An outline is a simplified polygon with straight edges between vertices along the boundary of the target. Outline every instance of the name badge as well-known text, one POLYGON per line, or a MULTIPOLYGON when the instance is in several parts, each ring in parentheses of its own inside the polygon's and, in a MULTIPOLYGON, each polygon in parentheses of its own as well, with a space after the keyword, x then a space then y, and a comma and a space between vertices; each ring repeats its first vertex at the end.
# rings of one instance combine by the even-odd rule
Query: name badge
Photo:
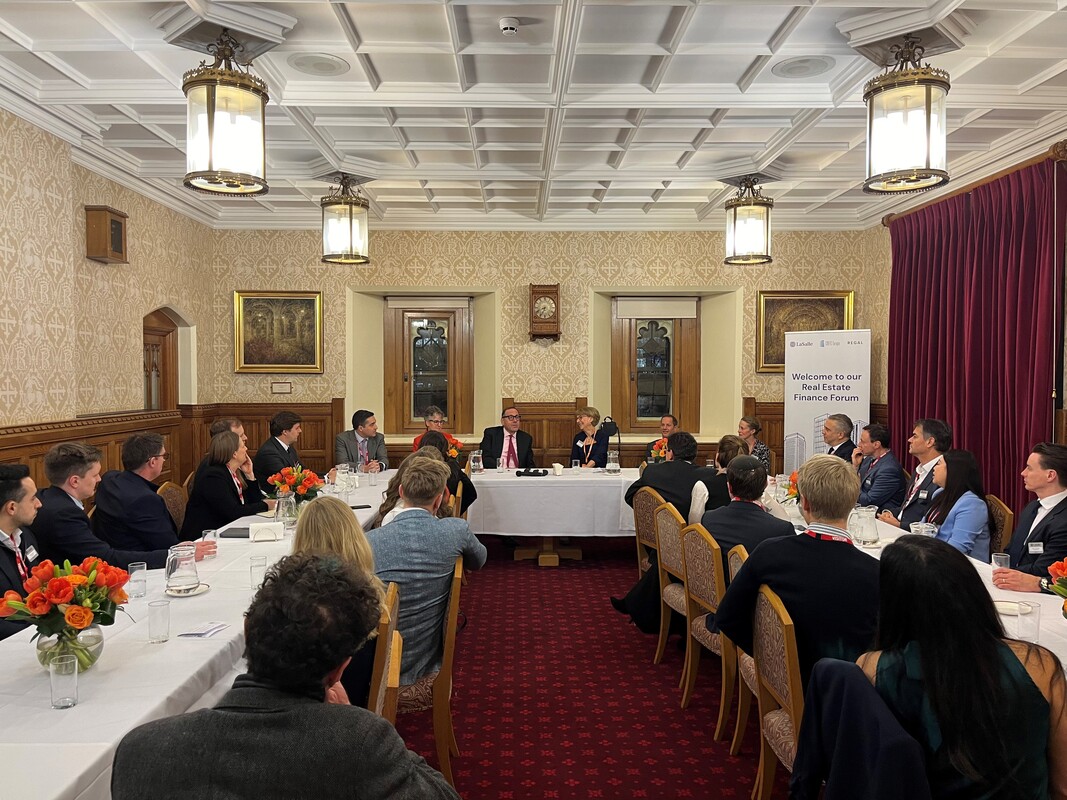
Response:
POLYGON ((927 501, 930 493, 929 490, 920 490, 918 493, 918 499, 923 502, 927 501))
POLYGON ((863 484, 864 488, 870 488, 873 482, 872 478, 867 478, 869 479, 864 480, 863 484))
POLYGON ((26 559, 31 562, 36 560, 40 557, 34 546, 31 545, 26 548, 26 559))
POLYGON ((1044 554, 1044 542, 1039 541, 1028 543, 1028 550, 1029 554, 1044 554))

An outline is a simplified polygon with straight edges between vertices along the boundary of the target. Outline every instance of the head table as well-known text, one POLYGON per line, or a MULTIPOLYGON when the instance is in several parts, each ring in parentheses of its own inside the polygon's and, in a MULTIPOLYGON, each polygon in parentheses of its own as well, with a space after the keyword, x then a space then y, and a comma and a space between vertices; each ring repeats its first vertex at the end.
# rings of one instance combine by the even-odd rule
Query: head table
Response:
MULTIPOLYGON (((79 704, 61 712, 50 708, 49 678, 36 659, 29 629, 0 642, 0 772, 5 798, 104 800, 109 797, 111 766, 116 746, 126 732, 143 722, 214 705, 242 670, 243 616, 253 595, 249 570, 251 556, 266 556, 269 564, 291 552, 292 538, 268 542, 221 538, 216 559, 198 562, 199 576, 212 588, 199 596, 170 599, 170 640, 160 645, 147 642, 147 602, 164 598, 163 570, 149 571, 147 597, 132 600, 114 625, 105 628, 105 653, 91 671, 79 676, 79 704), (204 622, 227 622, 224 631, 208 639, 178 637, 204 622)), ((1055 596, 1009 592, 993 588, 989 564, 973 562, 994 599, 1032 601, 1042 605, 1040 641, 1067 663, 1067 622, 1060 614, 1061 600, 1055 596)), ((571 475, 575 496, 587 499, 606 486, 615 500, 614 521, 622 528, 627 509, 617 486, 637 477, 571 475)), ((477 482, 479 497, 474 509, 500 487, 505 497, 509 480, 521 491, 553 491, 550 481, 489 473, 477 482)), ((509 497, 521 529, 494 531, 535 537, 544 514, 557 513, 551 508, 526 502, 509 497)), ((373 506, 355 512, 364 526, 374 517, 388 474, 374 488, 365 484, 344 497, 349 503, 373 506)), ((902 534, 900 530, 878 522, 883 544, 902 534)), ((237 520, 228 527, 245 527, 257 517, 237 520)), ((863 550, 879 558, 881 547, 863 550)), ((605 535, 574 530, 571 535, 605 535)))

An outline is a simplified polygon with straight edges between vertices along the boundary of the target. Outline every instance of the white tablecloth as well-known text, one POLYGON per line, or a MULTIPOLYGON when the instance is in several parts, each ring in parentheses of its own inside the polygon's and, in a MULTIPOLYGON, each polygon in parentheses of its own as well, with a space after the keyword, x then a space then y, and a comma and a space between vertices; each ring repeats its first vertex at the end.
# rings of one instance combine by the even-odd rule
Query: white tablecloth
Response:
POLYGON ((624 501, 625 490, 640 476, 638 469, 624 469, 616 476, 593 470, 565 469, 562 476, 517 477, 514 470, 500 472, 489 471, 471 476, 479 497, 468 509, 468 521, 474 534, 495 534, 515 536, 558 536, 581 537, 616 536, 634 532, 633 511, 624 501))

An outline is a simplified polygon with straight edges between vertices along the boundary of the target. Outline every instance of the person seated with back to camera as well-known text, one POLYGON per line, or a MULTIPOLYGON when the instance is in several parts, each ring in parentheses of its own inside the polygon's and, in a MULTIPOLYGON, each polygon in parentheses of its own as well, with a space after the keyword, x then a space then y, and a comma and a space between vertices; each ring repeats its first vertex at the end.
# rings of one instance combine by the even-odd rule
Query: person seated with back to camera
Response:
POLYGON ((704 481, 708 488, 708 497, 705 507, 705 513, 730 504, 731 498, 728 483, 727 466, 734 458, 740 455, 749 455, 748 447, 742 438, 731 434, 723 436, 718 443, 715 460, 716 466, 715 473, 704 481))
POLYGON ((242 472, 250 467, 247 446, 234 431, 227 430, 215 435, 211 441, 208 455, 209 465, 194 483, 181 531, 182 539, 194 539, 204 530, 221 528, 239 518, 274 509, 277 501, 269 498, 265 499, 254 485, 248 486, 242 478, 242 472))
POLYGON ((422 444, 417 452, 422 454, 425 449, 435 449, 441 454, 445 464, 450 469, 450 476, 447 482, 447 488, 446 503, 448 497, 456 494, 462 484, 463 489, 459 513, 461 517, 477 498, 477 491, 469 476, 460 468, 456 460, 448 455, 449 444, 445 436, 439 431, 429 430, 422 437, 422 444))
POLYGON ((571 458, 572 463, 577 462, 581 468, 605 468, 607 461, 608 445, 610 436, 603 428, 597 429, 600 418, 600 412, 594 407, 588 406, 577 409, 576 414, 576 422, 580 432, 576 435, 572 445, 571 458))
MULTIPOLYGON (((383 501, 379 507, 377 515, 369 527, 373 529, 378 528, 391 522, 405 507, 399 491, 402 480, 407 468, 415 458, 427 458, 445 464, 445 459, 435 447, 426 447, 408 455, 401 463, 390 479, 386 490, 383 494, 383 501)), ((436 515, 439 518, 454 516, 448 504, 450 494, 437 510, 436 515)))

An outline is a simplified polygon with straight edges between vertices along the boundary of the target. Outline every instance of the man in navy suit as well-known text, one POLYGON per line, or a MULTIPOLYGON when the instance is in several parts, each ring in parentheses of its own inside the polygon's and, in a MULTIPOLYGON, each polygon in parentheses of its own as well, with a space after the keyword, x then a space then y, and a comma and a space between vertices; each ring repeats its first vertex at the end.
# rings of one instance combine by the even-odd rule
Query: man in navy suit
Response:
MULTIPOLYGON (((899 526, 904 530, 908 530, 911 523, 923 520, 927 512, 938 487, 933 483, 933 470, 943 454, 953 447, 953 435, 951 427, 943 420, 926 418, 915 421, 913 433, 908 439, 909 451, 918 461, 913 478, 906 491, 904 501, 899 513, 899 526)), ((887 510, 880 514, 881 518, 886 519, 885 515, 893 513, 887 510)))
POLYGON ((253 462, 254 473, 257 477, 262 491, 272 496, 277 489, 268 482, 271 476, 278 473, 285 467, 296 467, 301 463, 295 445, 301 433, 302 418, 293 412, 281 411, 270 420, 270 430, 271 438, 264 442, 256 453, 253 462))
POLYGON ((501 425, 484 429, 483 436, 479 447, 482 453, 484 468, 489 469, 496 468, 498 462, 502 462, 506 468, 517 468, 528 469, 536 467, 532 452, 533 444, 531 436, 520 429, 521 423, 521 416, 517 408, 510 406, 502 411, 501 425))
POLYGON ((824 423, 822 434, 824 442, 827 446, 827 454, 837 456, 847 461, 851 460, 855 445, 850 438, 853 430, 853 421, 845 414, 834 414, 827 417, 824 423))
POLYGON ((714 469, 696 466, 690 462, 697 456, 697 443, 692 434, 684 431, 676 431, 667 438, 667 460, 661 463, 649 464, 638 479, 626 491, 625 502, 632 507, 634 497, 641 488, 646 486, 656 490, 666 501, 671 503, 683 517, 687 517, 690 506, 693 488, 698 481, 711 479, 716 473, 714 469))
MULTIPOLYGON (((51 486, 37 492, 41 505, 32 526, 42 556, 58 564, 68 559, 75 565, 90 556, 95 556, 114 566, 126 569, 131 562, 145 561, 149 569, 161 568, 166 564, 167 548, 148 550, 122 550, 114 548, 94 535, 89 518, 84 509, 84 503, 95 494, 101 479, 101 450, 85 443, 61 443, 50 449, 44 458, 44 468, 51 486)), ((196 542, 198 560, 215 550, 215 542, 196 542)))
POLYGON ((1025 488, 1036 495, 1037 499, 1028 504, 1019 515, 1008 550, 1011 568, 993 569, 993 583, 999 588, 1015 591, 1050 593, 1048 569, 1050 565, 1067 557, 1067 446, 1047 442, 1035 445, 1021 473, 1025 488))
POLYGON ((661 437, 648 443, 645 452, 643 460, 650 465, 656 460, 652 454, 653 449, 660 440, 668 438, 674 431, 679 429, 679 420, 672 414, 666 414, 660 417, 661 437))
MULTIPOLYGON (((7 591, 15 591, 23 598, 26 594, 22 583, 30 577, 30 569, 41 560, 35 537, 27 527, 34 519, 40 506, 35 483, 29 476, 29 468, 24 465, 0 464, 0 597, 7 591)), ((10 636, 27 627, 29 623, 0 618, 0 639, 10 636)))
POLYGON ((116 549, 150 551, 168 548, 179 542, 178 531, 162 497, 157 494, 157 486, 153 481, 159 477, 169 456, 166 450, 163 437, 155 433, 135 433, 125 441, 122 448, 123 471, 109 471, 103 477, 97 490, 95 505, 96 510, 92 519, 94 534, 116 549))
POLYGON ((862 506, 876 506, 879 510, 886 509, 896 513, 903 503, 905 494, 905 480, 902 467, 888 447, 890 440, 890 435, 886 426, 873 423, 864 427, 861 433, 859 443, 852 455, 852 461, 860 476, 861 488, 858 503, 862 506))

